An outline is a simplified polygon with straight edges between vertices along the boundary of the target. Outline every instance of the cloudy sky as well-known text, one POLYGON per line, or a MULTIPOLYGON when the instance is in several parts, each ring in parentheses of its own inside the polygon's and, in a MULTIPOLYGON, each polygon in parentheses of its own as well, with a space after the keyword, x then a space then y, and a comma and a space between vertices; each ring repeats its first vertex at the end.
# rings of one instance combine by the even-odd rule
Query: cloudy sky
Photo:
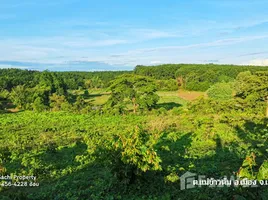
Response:
POLYGON ((25 69, 50 70, 80 70, 84 71, 103 70, 132 70, 137 64, 152 65, 164 63, 216 63, 268 65, 268 0, 262 0, 171 0, 112 0, 56 0, 7 0, 0 3, 0 68, 8 68, 12 67, 25 69))

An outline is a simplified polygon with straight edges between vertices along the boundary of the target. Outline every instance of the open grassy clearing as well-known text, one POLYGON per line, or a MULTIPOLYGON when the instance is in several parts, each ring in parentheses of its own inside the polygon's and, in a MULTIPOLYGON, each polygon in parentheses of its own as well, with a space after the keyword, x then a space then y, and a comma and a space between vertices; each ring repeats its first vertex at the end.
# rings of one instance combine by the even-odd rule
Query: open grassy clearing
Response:
POLYGON ((158 91, 157 94, 158 94, 160 98, 158 104, 166 103, 170 103, 173 102, 181 105, 185 105, 187 102, 187 100, 185 100, 180 97, 179 96, 177 91, 158 91))
MULTIPOLYGON (((180 97, 179 96, 177 91, 158 91, 157 94, 158 94, 160 98, 158 102, 158 105, 172 104, 174 108, 177 104, 177 106, 182 106, 186 105, 187 101, 188 100, 185 100, 180 97)), ((89 90, 89 95, 88 100, 94 104, 95 105, 102 105, 106 103, 110 96, 110 93, 106 91, 102 90, 91 90, 90 92, 89 90)))
POLYGON ((204 92, 195 91, 179 90, 177 93, 178 97, 179 97, 185 100, 192 101, 202 96, 205 96, 206 98, 206 93, 204 92))

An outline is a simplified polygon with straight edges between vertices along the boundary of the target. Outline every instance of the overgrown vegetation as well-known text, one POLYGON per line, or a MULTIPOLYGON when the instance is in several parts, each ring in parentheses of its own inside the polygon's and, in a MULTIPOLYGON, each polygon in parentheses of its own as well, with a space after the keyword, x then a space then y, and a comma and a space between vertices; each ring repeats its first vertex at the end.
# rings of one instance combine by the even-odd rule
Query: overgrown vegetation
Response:
POLYGON ((181 190, 182 177, 187 171, 216 179, 234 175, 239 179, 247 178, 258 180, 268 180, 268 75, 266 67, 198 65, 164 65, 151 67, 139 66, 133 72, 91 72, 43 72, 15 70, 0 70, 0 177, 12 174, 37 176, 35 183, 39 183, 39 187, 0 187, 1 199, 34 199, 38 200, 57 199, 106 199, 154 200, 191 199, 247 199, 266 200, 268 196, 267 186, 251 187, 210 187, 204 186, 181 190), (179 98, 175 88, 206 91, 206 95, 200 97, 195 100, 179 98))
POLYGON ((178 77, 179 83, 183 88, 188 90, 205 91, 210 87, 216 83, 221 82, 227 82, 234 81, 239 73, 242 72, 248 71, 252 72, 261 71, 267 71, 267 67, 251 66, 245 66, 227 65, 223 65, 205 64, 207 65, 194 64, 190 65, 186 64, 182 64, 178 70, 176 72, 176 77, 178 77))

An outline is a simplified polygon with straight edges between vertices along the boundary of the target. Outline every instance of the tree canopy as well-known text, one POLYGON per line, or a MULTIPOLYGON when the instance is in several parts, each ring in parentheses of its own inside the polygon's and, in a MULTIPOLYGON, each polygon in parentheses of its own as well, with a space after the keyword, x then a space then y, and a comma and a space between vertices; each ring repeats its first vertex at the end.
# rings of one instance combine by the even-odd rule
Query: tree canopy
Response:
POLYGON ((251 73, 258 71, 264 71, 268 70, 268 67, 258 66, 247 66, 229 65, 199 64, 182 64, 178 70, 176 72, 176 76, 180 82, 181 87, 184 89, 188 90, 201 91, 205 91, 211 87, 213 85, 220 82, 227 82, 234 81, 239 73, 241 72, 248 71, 253 72, 251 73))
POLYGON ((154 92, 156 92, 156 88, 155 84, 153 80, 143 76, 127 74, 128 75, 123 75, 114 80, 111 84, 110 88, 111 92, 111 96, 108 101, 107 103, 108 107, 112 107, 110 108, 117 107, 121 113, 123 109, 125 109, 128 104, 132 105, 133 110, 134 114, 137 110, 144 109, 150 109, 154 106, 155 106, 157 102, 159 99, 158 95, 154 92))
POLYGON ((230 83, 226 83, 224 82, 222 83, 217 83, 209 88, 207 92, 208 97, 209 97, 216 100, 228 100, 232 98, 232 93, 233 91, 230 83))
POLYGON ((248 71, 244 72, 240 73, 237 77, 236 85, 236 92, 237 90, 236 96, 237 96, 251 103, 255 104, 256 101, 267 102, 266 115, 268 118, 268 71, 258 72, 252 73, 248 71))

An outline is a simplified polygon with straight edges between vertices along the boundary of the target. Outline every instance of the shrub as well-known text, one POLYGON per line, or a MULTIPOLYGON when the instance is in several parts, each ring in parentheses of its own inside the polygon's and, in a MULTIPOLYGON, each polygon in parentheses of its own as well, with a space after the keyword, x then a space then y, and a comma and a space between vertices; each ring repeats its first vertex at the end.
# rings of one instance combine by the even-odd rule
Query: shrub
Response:
POLYGON ((157 90, 168 91, 174 91, 178 90, 178 85, 176 80, 175 79, 171 79, 169 80, 158 80, 156 81, 157 89, 157 90))
POLYGON ((233 91, 230 83, 226 83, 222 82, 224 83, 217 83, 209 88, 207 92, 208 97, 215 100, 228 100, 232 99, 232 93, 233 91))
POLYGON ((183 108, 181 107, 175 107, 171 110, 172 114, 178 115, 182 113, 183 112, 183 108))

